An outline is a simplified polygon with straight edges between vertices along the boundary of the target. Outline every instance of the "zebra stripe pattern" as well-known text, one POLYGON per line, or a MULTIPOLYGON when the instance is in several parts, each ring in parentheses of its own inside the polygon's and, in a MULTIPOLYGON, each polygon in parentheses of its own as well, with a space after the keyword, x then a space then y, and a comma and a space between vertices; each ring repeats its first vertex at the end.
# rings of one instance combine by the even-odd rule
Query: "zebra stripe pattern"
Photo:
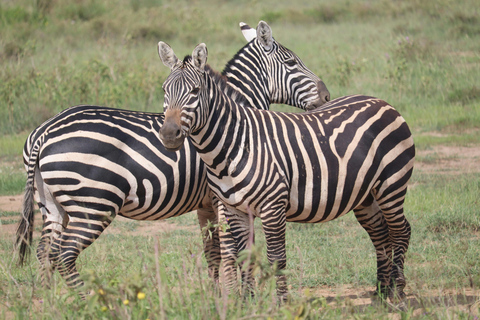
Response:
MULTIPOLYGON (((216 203, 207 185, 206 169, 191 144, 186 144, 184 148, 175 153, 168 152, 159 140, 158 133, 164 122, 164 114, 138 112, 95 106, 75 106, 61 112, 34 130, 28 137, 24 147, 24 161, 28 174, 25 194, 23 216, 17 231, 17 243, 22 264, 32 240, 34 210, 33 199, 37 201, 44 219, 43 229, 37 252, 42 280, 47 286, 53 270, 58 269, 70 288, 79 288, 82 284, 75 263, 79 254, 96 240, 117 214, 134 220, 160 220, 197 210, 201 228, 207 226, 208 219, 215 223, 216 216, 212 202, 216 203)), ((275 72, 281 73, 286 66, 280 55, 275 58, 275 52, 255 49, 262 46, 264 38, 276 44, 271 35, 271 28, 262 22, 256 30, 242 24, 243 29, 270 35, 259 40, 248 38, 249 43, 240 50, 225 68, 224 77, 235 79, 237 86, 230 88, 232 94, 243 95, 235 89, 256 88, 245 97, 257 108, 269 109, 271 91, 286 90, 281 95, 286 101, 274 100, 280 103, 291 103, 295 106, 305 108, 321 104, 329 97, 323 82, 304 67, 295 69, 295 79, 271 75, 275 72)), ((210 275, 217 280, 220 255, 218 233, 213 232, 214 237, 204 244, 210 275)), ((234 254, 226 265, 234 268, 234 254)), ((292 57, 298 58, 293 52, 289 51, 292 57)))
MULTIPOLYGON (((234 242, 245 242, 245 214, 252 214, 261 219, 267 242, 267 255, 270 263, 277 262, 280 270, 286 267, 285 236, 286 221, 309 223, 323 222, 335 219, 353 210, 359 222, 368 233, 376 250, 378 291, 389 294, 392 299, 403 299, 405 282, 403 271, 405 253, 409 244, 410 226, 403 213, 403 205, 409 179, 412 173, 415 151, 413 140, 406 122, 397 111, 383 100, 365 96, 348 96, 331 101, 320 108, 306 113, 294 114, 265 111, 242 107, 242 100, 225 94, 228 84, 206 64, 207 53, 205 44, 199 44, 193 52, 192 58, 185 59, 181 65, 171 66, 171 72, 164 84, 166 113, 165 123, 181 123, 181 131, 188 136, 207 166, 207 177, 210 188, 227 207, 236 209, 229 213, 230 233, 221 236, 234 238, 234 242), (182 101, 181 105, 169 105, 168 101, 182 101)), ((180 130, 180 127, 164 125, 160 131, 160 139, 170 149, 178 148, 179 139, 168 140, 168 129, 180 130)), ((282 301, 287 295, 286 277, 282 275, 277 278, 277 292, 282 301)))

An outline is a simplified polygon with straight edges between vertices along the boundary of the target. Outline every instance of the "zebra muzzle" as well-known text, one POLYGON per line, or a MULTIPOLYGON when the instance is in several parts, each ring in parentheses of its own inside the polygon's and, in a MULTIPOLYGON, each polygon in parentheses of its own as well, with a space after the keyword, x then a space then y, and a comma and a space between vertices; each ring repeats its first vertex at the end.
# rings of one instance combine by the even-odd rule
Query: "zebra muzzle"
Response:
POLYGON ((330 93, 323 81, 319 81, 317 84, 317 89, 322 105, 330 101, 330 93))
POLYGON ((160 139, 165 148, 170 151, 175 151, 180 150, 184 143, 185 136, 179 123, 180 121, 179 112, 169 112, 171 113, 165 112, 165 120, 163 125, 160 129, 159 133, 160 139))
POLYGON ((329 101, 330 101, 330 94, 325 84, 321 80, 317 82, 317 85, 318 99, 315 100, 311 102, 306 106, 306 110, 308 111, 313 110, 317 108, 322 106, 329 101))

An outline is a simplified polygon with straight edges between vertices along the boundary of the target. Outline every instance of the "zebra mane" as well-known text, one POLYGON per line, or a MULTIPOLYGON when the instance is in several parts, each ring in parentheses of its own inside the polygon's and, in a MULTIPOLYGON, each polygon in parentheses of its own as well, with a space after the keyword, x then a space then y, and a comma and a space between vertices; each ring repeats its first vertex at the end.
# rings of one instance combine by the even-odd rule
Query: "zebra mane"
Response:
MULTIPOLYGON (((211 77, 219 88, 223 92, 235 102, 243 106, 251 107, 251 105, 243 94, 232 87, 232 86, 228 85, 228 77, 212 69, 207 63, 205 66, 205 70, 211 77)), ((188 55, 184 57, 183 64, 191 63, 192 56, 188 55)))
POLYGON ((207 64, 205 67, 205 71, 209 74, 219 88, 223 92, 234 101, 242 106, 251 107, 251 105, 243 94, 228 84, 228 78, 224 75, 214 70, 207 64))

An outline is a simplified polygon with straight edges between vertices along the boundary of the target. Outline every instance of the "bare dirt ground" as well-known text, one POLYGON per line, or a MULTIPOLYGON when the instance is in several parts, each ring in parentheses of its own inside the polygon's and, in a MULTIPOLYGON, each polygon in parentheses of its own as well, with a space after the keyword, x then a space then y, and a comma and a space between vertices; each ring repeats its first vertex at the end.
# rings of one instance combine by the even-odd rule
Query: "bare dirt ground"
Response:
POLYGON ((428 150, 417 151, 417 160, 419 157, 421 161, 416 161, 415 166, 415 170, 428 173, 450 173, 455 174, 480 172, 480 147, 444 146, 440 145, 428 150))
MULTIPOLYGON (((430 149, 417 151, 417 161, 415 165, 415 170, 425 173, 440 174, 480 173, 480 147, 442 146, 440 145, 430 149)), ((452 315, 451 319, 458 319, 456 313, 460 311, 469 314, 472 319, 478 319, 480 315, 480 290, 470 288, 464 288, 456 290, 444 290, 437 292, 422 292, 421 295, 411 294, 407 295, 407 304, 414 307, 413 316, 428 315, 428 310, 424 308, 424 303, 428 301, 427 305, 437 304, 447 308, 452 315)), ((325 298, 328 304, 349 310, 360 310, 377 303, 372 297, 372 288, 353 288, 345 286, 331 288, 327 287, 321 287, 310 290, 313 296, 325 298)), ((188 227, 176 225, 167 221, 161 221, 141 224, 129 234, 148 236, 159 230, 169 231, 175 229, 195 229, 199 227, 193 226, 188 227)), ((22 205, 22 195, 0 197, 0 211, 13 212, 20 212, 22 205)), ((1 231, 0 235, 4 237, 11 236, 13 240, 17 224, 0 224, 1 231)), ((118 230, 113 226, 104 231, 108 233, 125 233, 125 230, 118 230)), ((18 219, 18 215, 0 218, 4 220, 18 219)), ((399 314, 392 313, 390 319, 401 319, 399 314)), ((35 225, 41 225, 41 217, 37 214, 35 225)), ((117 217, 116 219, 129 221, 127 218, 117 217)), ((40 233, 36 232, 34 236, 38 237, 40 233)), ((406 292, 410 291, 407 285, 406 292)))

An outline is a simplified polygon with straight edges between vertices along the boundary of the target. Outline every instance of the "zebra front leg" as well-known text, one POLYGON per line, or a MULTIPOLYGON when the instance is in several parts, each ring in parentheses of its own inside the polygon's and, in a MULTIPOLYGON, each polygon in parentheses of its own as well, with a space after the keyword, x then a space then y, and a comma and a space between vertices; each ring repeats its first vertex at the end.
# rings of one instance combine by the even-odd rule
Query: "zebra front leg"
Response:
POLYGON ((233 244, 236 248, 236 254, 231 258, 234 262, 235 271, 238 264, 241 269, 242 289, 243 296, 248 297, 254 297, 255 280, 253 276, 253 264, 251 260, 250 251, 246 252, 246 258, 239 263, 235 260, 242 251, 251 249, 251 248, 254 243, 254 238, 253 221, 254 217, 252 212, 249 212, 247 216, 241 211, 228 207, 225 212, 225 217, 228 223, 230 230, 230 236, 233 241, 233 244))
POLYGON ((205 257, 207 261, 208 269, 209 276, 214 280, 215 285, 218 285, 219 275, 219 268, 221 260, 220 251, 220 244, 218 224, 218 217, 213 208, 204 208, 200 209, 197 209, 197 214, 203 238, 204 250, 205 257))
POLYGON ((282 272, 286 267, 286 245, 285 241, 286 225, 286 214, 285 214, 284 206, 280 210, 267 212, 261 214, 262 225, 265 235, 267 247, 267 256, 269 263, 273 266, 275 263, 277 267, 276 284, 277 297, 280 303, 286 302, 288 295, 287 281, 286 276, 282 272))
POLYGON ((71 213, 69 215, 70 219, 68 225, 58 238, 52 242, 49 258, 53 265, 57 269, 69 288, 77 290, 83 299, 86 295, 79 290, 84 284, 80 277, 76 267, 76 260, 81 252, 94 242, 111 222, 115 215, 95 214, 71 213))
POLYGON ((238 255, 238 249, 237 244, 234 237, 232 233, 232 229, 231 224, 234 218, 229 215, 228 220, 225 216, 225 210, 218 210, 218 218, 221 223, 227 222, 229 228, 219 229, 220 246, 222 265, 224 295, 234 294, 235 295, 239 295, 239 290, 237 280, 237 268, 236 263, 238 255))
MULTIPOLYGON (((220 225, 226 224, 228 226, 219 228, 221 255, 223 265, 224 285, 224 294, 230 294, 239 295, 240 291, 238 287, 237 272, 237 259, 240 251, 249 248, 249 244, 253 239, 249 222, 249 218, 244 213, 232 208, 227 209, 225 205, 218 201, 216 205, 218 209, 218 217, 220 225)), ((248 260, 242 262, 241 268, 242 280, 242 289, 244 296, 253 295, 254 280, 252 272, 252 267, 248 260)))

